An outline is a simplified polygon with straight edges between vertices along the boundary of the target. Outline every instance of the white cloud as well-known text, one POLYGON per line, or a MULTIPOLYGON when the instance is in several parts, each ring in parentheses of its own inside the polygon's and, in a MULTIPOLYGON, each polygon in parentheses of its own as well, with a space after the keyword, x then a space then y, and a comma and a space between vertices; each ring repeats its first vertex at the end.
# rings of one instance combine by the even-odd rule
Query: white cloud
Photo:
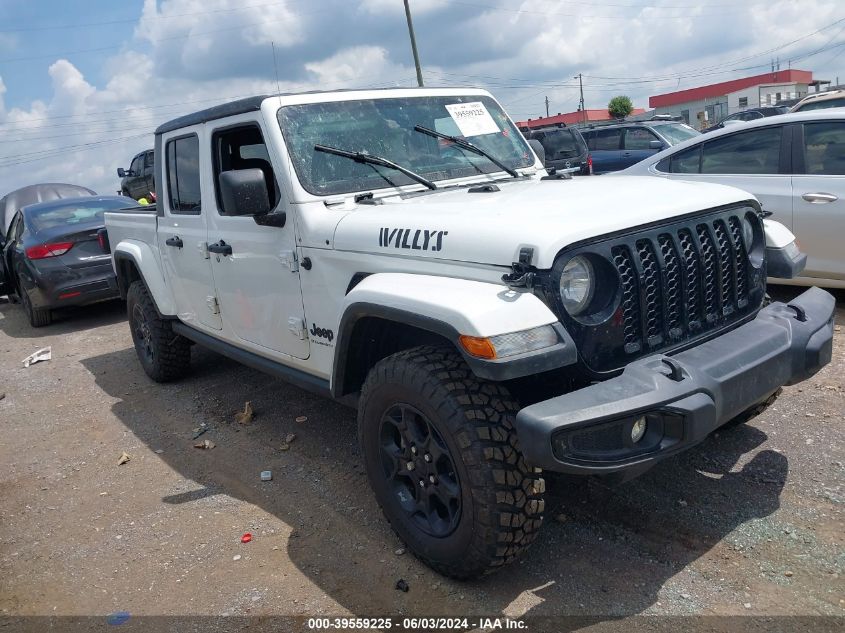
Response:
MULTIPOLYGON (((125 166, 135 152, 152 146, 154 127, 170 118, 241 96, 272 92, 276 89, 269 43, 273 40, 278 51, 282 91, 416 84, 401 0, 320 0, 145 0, 133 39, 86 77, 71 58, 54 60, 40 74, 51 85, 50 97, 15 108, 7 104, 28 103, 17 94, 13 100, 0 76, 0 194, 30 183, 57 180, 85 185, 104 193, 118 189, 115 167, 125 166)), ((815 0, 811 6, 786 0, 754 0, 719 11, 707 5, 685 11, 661 9, 660 5, 696 4, 689 0, 650 0, 648 9, 622 10, 599 5, 532 1, 483 0, 493 9, 483 9, 477 1, 412 0, 416 32, 427 85, 471 84, 489 88, 517 119, 544 115, 544 97, 549 96, 552 112, 574 110, 579 90, 573 75, 583 71, 587 107, 603 107, 613 94, 629 94, 637 106, 645 106, 649 95, 765 71, 771 57, 779 55, 785 68, 789 56, 845 41, 845 24, 839 24, 771 54, 756 54, 794 40, 842 17, 839 0, 815 0), (765 67, 728 72, 761 64, 765 67)), ((817 77, 834 79, 845 56, 842 46, 792 65, 813 70, 817 77)))

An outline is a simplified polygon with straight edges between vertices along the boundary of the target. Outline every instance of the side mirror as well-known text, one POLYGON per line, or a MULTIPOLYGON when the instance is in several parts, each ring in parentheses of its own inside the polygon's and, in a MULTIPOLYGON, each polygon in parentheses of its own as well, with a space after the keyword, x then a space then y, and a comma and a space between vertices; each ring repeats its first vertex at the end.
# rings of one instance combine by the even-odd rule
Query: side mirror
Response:
POLYGON ((219 174, 219 182, 222 206, 225 215, 234 216, 256 216, 269 214, 271 207, 267 187, 263 171, 257 168, 226 171, 219 174))
POLYGON ((651 140, 649 143, 649 147, 650 149, 661 150, 665 147, 664 146, 662 142, 658 140, 651 140))
POLYGON ((546 159, 545 150, 542 144, 538 140, 534 139, 529 139, 528 143, 538 157, 542 165, 545 167, 546 163, 546 159))
POLYGON ((117 168, 117 173, 118 177, 122 178, 126 177, 127 173, 122 167, 118 167, 120 168, 117 168))

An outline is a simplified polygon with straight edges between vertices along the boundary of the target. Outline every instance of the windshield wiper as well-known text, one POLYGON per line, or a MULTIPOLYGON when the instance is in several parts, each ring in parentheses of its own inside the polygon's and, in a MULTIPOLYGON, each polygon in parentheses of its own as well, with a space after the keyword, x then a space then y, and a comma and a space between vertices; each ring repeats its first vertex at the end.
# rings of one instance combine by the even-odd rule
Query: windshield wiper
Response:
POLYGON ((414 130, 433 137, 450 141, 459 147, 470 151, 486 158, 492 162, 514 178, 519 178, 518 172, 507 166, 487 151, 462 138, 441 133, 419 125, 415 125, 414 130))
POLYGON ((319 144, 316 144, 313 150, 348 158, 360 163, 387 167, 396 170, 432 190, 439 188, 434 183, 422 176, 394 162, 382 157, 361 152, 355 152, 343 150, 319 144))

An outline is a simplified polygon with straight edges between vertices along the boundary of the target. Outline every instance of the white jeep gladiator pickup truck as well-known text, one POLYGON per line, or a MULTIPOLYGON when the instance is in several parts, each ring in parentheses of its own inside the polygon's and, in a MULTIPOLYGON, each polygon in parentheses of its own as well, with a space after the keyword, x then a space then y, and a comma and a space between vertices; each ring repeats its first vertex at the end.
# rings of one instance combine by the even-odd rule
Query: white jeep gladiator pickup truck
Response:
POLYGON ((106 221, 119 287, 126 298, 132 338, 144 371, 155 381, 176 380, 188 373, 193 342, 309 389, 356 404, 362 456, 377 500, 398 535, 416 555, 439 572, 463 579, 481 574, 514 559, 536 538, 544 510, 542 470, 627 478, 698 443, 723 424, 748 419, 772 400, 782 386, 804 380, 830 361, 835 299, 817 287, 786 304, 766 302, 766 265, 798 274, 803 260, 788 230, 765 219, 754 197, 731 187, 631 177, 574 179, 546 173, 540 157, 489 93, 476 89, 392 89, 254 97, 221 105, 165 123, 154 134, 158 207, 152 212, 107 214, 106 221))

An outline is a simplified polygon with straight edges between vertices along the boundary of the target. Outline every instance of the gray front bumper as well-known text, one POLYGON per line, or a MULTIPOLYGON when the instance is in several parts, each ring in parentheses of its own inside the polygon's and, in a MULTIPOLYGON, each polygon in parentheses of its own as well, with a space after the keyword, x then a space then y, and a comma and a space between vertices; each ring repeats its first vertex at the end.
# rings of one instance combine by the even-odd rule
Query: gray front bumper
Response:
POLYGON ((672 356, 655 355, 630 363, 618 377, 523 408, 516 417, 516 428, 522 450, 529 463, 547 470, 584 474, 608 474, 629 469, 643 469, 664 458, 692 447, 720 426, 766 398, 782 386, 798 383, 813 375, 831 359, 835 300, 829 293, 813 287, 788 304, 774 303, 761 310, 754 320, 702 344, 672 356), (647 421, 645 436, 637 444, 630 439, 633 422, 644 415, 647 421))

